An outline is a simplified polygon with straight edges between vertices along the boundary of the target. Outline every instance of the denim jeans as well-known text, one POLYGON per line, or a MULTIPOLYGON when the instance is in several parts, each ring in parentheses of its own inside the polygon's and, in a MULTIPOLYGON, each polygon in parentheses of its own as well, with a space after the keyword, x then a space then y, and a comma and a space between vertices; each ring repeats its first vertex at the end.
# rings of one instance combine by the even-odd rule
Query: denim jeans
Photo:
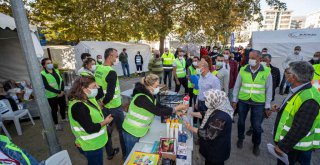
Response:
POLYGON ((103 109, 103 113, 105 117, 111 114, 113 118, 113 120, 109 125, 107 128, 108 134, 108 141, 106 145, 106 151, 108 156, 112 156, 113 154, 112 136, 112 127, 115 122, 119 135, 119 137, 122 153, 124 157, 126 154, 125 146, 123 136, 123 131, 122 126, 124 119, 123 109, 120 105, 120 107, 108 109, 106 108, 103 109))
MULTIPOLYGON (((16 160, 22 164, 27 164, 27 162, 20 152, 15 151, 6 147, 7 143, 3 142, 0 142, 0 150, 9 157, 16 160)), ((20 148, 22 151, 27 157, 32 165, 34 164, 38 165, 39 163, 35 158, 27 153, 25 150, 20 148)), ((44 164, 42 163, 40 163, 40 164, 44 164)))
POLYGON ((130 77, 129 64, 127 63, 121 63, 124 76, 127 77, 125 76, 130 77), (127 71, 127 72, 126 73, 126 71, 127 71))
POLYGON ((260 145, 261 141, 262 128, 261 125, 264 115, 264 105, 252 105, 239 101, 238 104, 238 113, 239 117, 238 122, 238 139, 242 140, 246 137, 244 136, 245 128, 245 123, 248 112, 251 110, 251 123, 253 130, 252 141, 254 145, 260 145))
POLYGON ((172 86, 171 82, 172 84, 172 70, 164 70, 163 75, 164 84, 166 84, 169 88, 170 90, 172 86), (168 82, 168 86, 167 83, 167 81, 168 82), (168 78, 168 81, 167 80, 168 78))
POLYGON ((78 148, 81 154, 82 154, 86 157, 88 162, 87 164, 90 165, 103 165, 103 148, 97 149, 98 150, 88 151, 84 151, 80 148, 78 148))
POLYGON ((123 131, 123 136, 125 143, 126 149, 126 153, 125 160, 128 157, 135 144, 139 141, 140 138, 138 137, 136 137, 132 135, 124 130, 123 131))
MULTIPOLYGON (((288 155, 289 165, 295 165, 297 161, 298 163, 299 161, 300 165, 309 165, 311 164, 311 160, 312 152, 314 151, 301 151, 293 149, 293 150, 288 153, 288 155)), ((278 159, 277 165, 284 165, 286 164, 279 160, 278 159)))

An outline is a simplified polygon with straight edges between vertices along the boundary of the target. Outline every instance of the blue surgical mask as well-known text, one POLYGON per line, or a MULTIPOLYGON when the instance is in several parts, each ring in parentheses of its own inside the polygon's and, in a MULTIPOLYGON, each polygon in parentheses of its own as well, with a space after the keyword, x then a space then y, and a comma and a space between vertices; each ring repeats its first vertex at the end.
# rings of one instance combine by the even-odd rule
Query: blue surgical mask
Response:
POLYGON ((53 64, 47 64, 46 67, 47 69, 52 70, 54 68, 53 64))
POLYGON ((90 92, 90 94, 88 94, 86 93, 88 98, 95 98, 96 97, 98 93, 98 89, 97 88, 93 89, 88 88, 88 89, 90 92))

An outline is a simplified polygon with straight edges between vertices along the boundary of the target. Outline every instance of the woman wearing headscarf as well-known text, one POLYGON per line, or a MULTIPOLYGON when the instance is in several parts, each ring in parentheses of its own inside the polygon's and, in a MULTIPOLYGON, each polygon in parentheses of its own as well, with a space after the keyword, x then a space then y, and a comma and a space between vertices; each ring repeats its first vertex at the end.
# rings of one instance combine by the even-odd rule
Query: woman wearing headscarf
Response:
POLYGON ((232 125, 233 109, 230 104, 227 94, 222 91, 212 89, 204 93, 205 99, 205 104, 208 109, 206 112, 190 112, 191 115, 195 117, 202 118, 202 123, 200 127, 196 128, 192 127, 189 123, 185 122, 187 129, 194 133, 197 133, 199 137, 199 152, 204 156, 205 160, 205 165, 224 165, 224 161, 228 159, 230 155, 231 145, 231 133, 232 125))

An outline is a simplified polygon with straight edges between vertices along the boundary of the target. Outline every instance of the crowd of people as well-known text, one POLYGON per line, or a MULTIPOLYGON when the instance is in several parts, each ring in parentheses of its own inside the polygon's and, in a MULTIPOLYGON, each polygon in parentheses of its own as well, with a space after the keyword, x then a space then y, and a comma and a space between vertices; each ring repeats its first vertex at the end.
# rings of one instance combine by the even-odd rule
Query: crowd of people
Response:
MULTIPOLYGON (((162 56, 158 50, 154 51, 148 65, 150 73, 144 76, 135 85, 128 111, 124 117, 119 79, 114 67, 120 60, 125 77, 130 77, 128 57, 125 47, 119 56, 117 50, 113 48, 106 49, 103 56, 99 55, 94 60, 88 52, 81 55, 83 66, 78 72, 79 76, 73 84, 67 96, 68 100, 68 120, 66 116, 66 106, 64 88, 64 82, 58 70, 54 68, 51 60, 46 58, 41 61, 43 68, 41 72, 47 98, 52 111, 52 117, 57 130, 61 130, 57 114, 59 109, 63 123, 69 120, 72 132, 76 138, 75 145, 79 152, 86 157, 89 165, 103 164, 103 151, 105 147, 109 161, 120 152, 120 148, 114 148, 111 137, 113 123, 117 127, 123 160, 125 160, 134 146, 140 138, 146 135, 155 116, 164 116, 175 114, 180 116, 185 115, 188 106, 195 110, 189 113, 194 117, 194 125, 185 121, 186 128, 198 136, 199 152, 204 156, 206 165, 222 165, 229 158, 231 149, 231 133, 234 116, 238 114, 237 128, 238 132, 237 148, 242 149, 244 144, 246 119, 249 112, 251 113, 251 127, 245 134, 252 136, 253 154, 259 156, 263 130, 262 128, 263 120, 269 118, 272 113, 277 113, 273 135, 273 139, 275 143, 275 152, 279 155, 288 154, 290 165, 298 162, 302 165, 310 165, 312 151, 320 148, 320 52, 316 52, 311 61, 307 62, 302 54, 300 45, 295 47, 293 55, 289 55, 283 64, 284 73, 281 81, 280 69, 271 64, 272 57, 266 47, 260 51, 252 49, 249 44, 245 49, 240 47, 233 50, 215 47, 211 48, 201 47, 200 56, 188 55, 183 49, 177 49, 175 55, 166 48, 162 56), (157 102, 155 98, 159 93, 162 81, 171 91, 172 87, 171 81, 175 83, 175 92, 190 95, 189 105, 180 104, 173 108, 168 107, 157 102), (288 94, 281 105, 273 104, 276 88, 280 86, 280 94, 288 94), (180 92, 181 86, 184 88, 184 92, 180 92)), ((139 51, 135 57, 138 73, 142 74, 143 59, 139 51)), ((278 164, 284 164, 282 161, 278 160, 278 164)))
MULTIPOLYGON (((222 164, 230 157, 231 143, 231 129, 235 114, 238 114, 237 128, 238 134, 237 148, 242 149, 245 136, 245 125, 247 114, 251 113, 251 126, 246 134, 252 136, 253 149, 252 151, 255 156, 260 156, 260 147, 263 130, 262 126, 264 118, 269 118, 272 112, 278 112, 275 124, 274 139, 276 146, 275 151, 280 155, 284 153, 288 154, 290 163, 310 164, 312 150, 319 148, 320 124, 319 104, 320 100, 319 87, 319 52, 315 53, 314 58, 309 62, 304 61, 300 46, 295 46, 293 55, 289 55, 283 64, 285 72, 281 82, 280 69, 271 64, 272 55, 268 54, 268 49, 254 50, 249 44, 245 49, 239 48, 232 51, 215 47, 211 51, 201 47, 200 56, 188 56, 186 52, 180 48, 173 54, 166 48, 162 55, 155 49, 147 67, 151 72, 135 84, 130 105, 126 116, 124 117, 121 98, 119 79, 116 72, 112 67, 120 61, 122 66, 125 78, 130 76, 128 58, 125 47, 119 56, 116 49, 110 48, 105 51, 103 62, 98 55, 96 60, 86 53, 82 54, 83 66, 78 72, 80 76, 74 83, 68 95, 69 103, 68 113, 72 131, 76 138, 76 145, 81 153, 85 155, 88 160, 89 164, 103 164, 103 148, 105 148, 109 160, 121 150, 113 147, 111 138, 112 130, 112 124, 115 124, 119 133, 119 137, 123 159, 126 159, 134 146, 148 131, 155 115, 160 116, 166 116, 174 113, 181 115, 187 109, 186 105, 181 104, 172 109, 156 102, 155 96, 159 93, 159 84, 163 81, 170 90, 172 86, 171 82, 175 83, 175 92, 191 96, 189 104, 195 111, 190 113, 194 118, 194 126, 186 122, 186 128, 198 135, 199 139, 196 143, 200 145, 200 153, 205 157, 207 165, 216 164, 222 164), (286 88, 284 93, 288 95, 282 105, 271 105, 274 99, 276 90, 278 86, 282 95, 282 89, 286 88), (184 91, 179 91, 183 85, 184 91)), ((64 95, 62 87, 63 81, 59 76, 59 72, 50 67, 51 61, 45 58, 42 63, 45 68, 42 72, 44 83, 47 91, 49 102, 55 101, 63 103, 60 97, 64 95)), ((143 59, 139 51, 135 57, 135 63, 139 72, 143 63, 143 59)), ((53 111, 53 117, 56 124, 57 111, 53 111)), ((51 109, 57 109, 53 105, 51 109)), ((283 163, 279 160, 278 165, 283 163)))

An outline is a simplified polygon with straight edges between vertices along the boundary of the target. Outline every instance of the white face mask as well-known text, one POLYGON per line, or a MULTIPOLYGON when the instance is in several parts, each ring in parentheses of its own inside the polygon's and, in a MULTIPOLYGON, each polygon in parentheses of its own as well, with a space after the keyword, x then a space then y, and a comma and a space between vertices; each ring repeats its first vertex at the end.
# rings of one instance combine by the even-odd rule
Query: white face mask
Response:
POLYGON ((193 66, 197 66, 197 62, 193 62, 192 64, 193 66))
POLYGON ((102 59, 97 59, 98 62, 102 62, 102 59))
POLYGON ((115 65, 119 64, 119 59, 117 58, 115 62, 112 64, 115 65))
POLYGON ((157 95, 159 93, 160 89, 160 87, 154 88, 152 87, 154 91, 153 90, 153 95, 157 95))
POLYGON ((265 62, 260 62, 260 63, 263 67, 267 67, 267 63, 265 62))
POLYGON ((217 50, 213 50, 214 54, 215 53, 219 52, 217 50))
POLYGON ((312 59, 315 61, 319 60, 320 58, 318 57, 313 57, 312 59))
POLYGON ((90 70, 93 72, 96 70, 96 65, 92 65, 90 70))
POLYGON ((225 54, 223 55, 225 60, 228 60, 229 59, 229 55, 225 54))
POLYGON ((182 60, 183 58, 183 56, 179 56, 179 59, 182 60))
POLYGON ((256 65, 256 60, 250 59, 249 58, 249 62, 248 62, 251 67, 257 66, 256 65))
POLYGON ((87 94, 86 92, 87 97, 90 98, 95 98, 96 97, 98 93, 98 89, 97 88, 93 89, 86 88, 90 91, 90 94, 87 94))
POLYGON ((218 67, 222 67, 224 63, 224 62, 217 61, 216 64, 218 67))

